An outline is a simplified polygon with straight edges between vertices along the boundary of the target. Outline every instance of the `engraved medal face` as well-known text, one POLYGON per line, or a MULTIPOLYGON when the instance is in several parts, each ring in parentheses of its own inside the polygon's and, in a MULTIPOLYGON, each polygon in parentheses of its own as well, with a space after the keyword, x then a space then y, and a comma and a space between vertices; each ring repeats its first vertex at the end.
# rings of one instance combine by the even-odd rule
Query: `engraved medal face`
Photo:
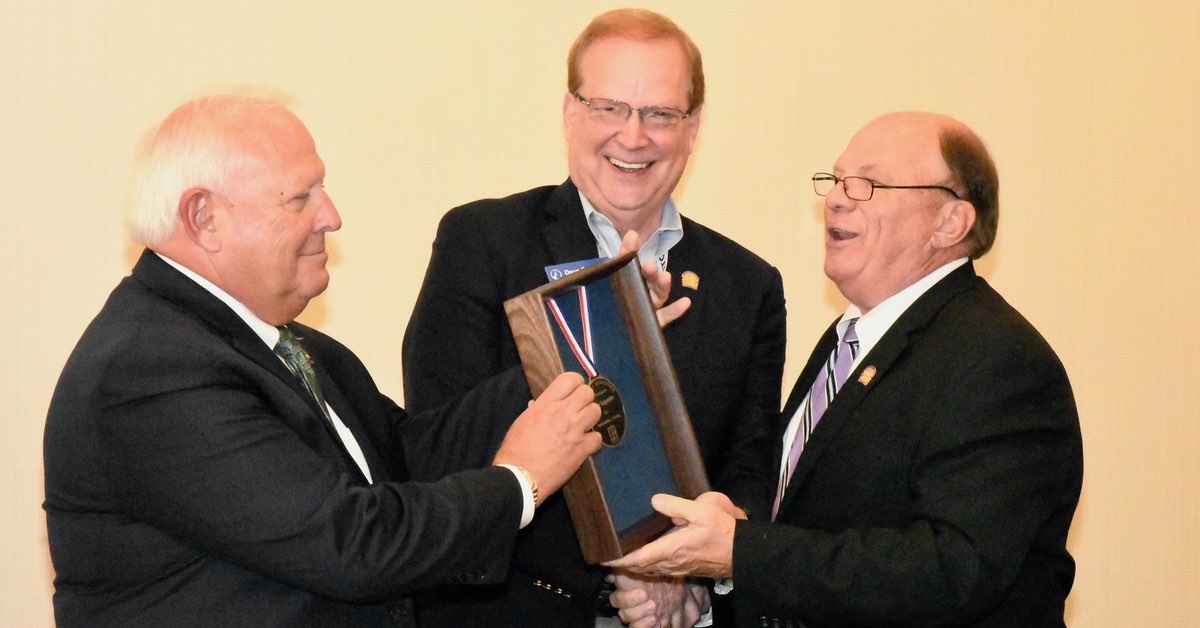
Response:
POLYGON ((601 417, 593 429, 601 434, 604 446, 615 447, 621 442, 624 436, 626 427, 626 413, 617 387, 607 378, 597 375, 588 382, 594 393, 594 398, 601 410, 601 417))

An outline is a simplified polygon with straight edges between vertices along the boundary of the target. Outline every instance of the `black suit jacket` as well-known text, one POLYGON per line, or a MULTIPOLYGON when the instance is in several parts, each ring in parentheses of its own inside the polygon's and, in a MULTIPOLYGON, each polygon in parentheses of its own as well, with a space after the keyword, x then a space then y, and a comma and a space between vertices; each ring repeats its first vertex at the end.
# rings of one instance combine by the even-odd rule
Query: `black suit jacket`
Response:
MULTIPOLYGON (((1059 359, 1033 327, 978 276, 969 262, 940 281, 908 308, 858 366, 829 407, 805 447, 784 498, 777 522, 738 522, 733 561, 740 626, 759 626, 760 617, 779 617, 797 626, 1062 626, 1064 602, 1073 581, 1074 564, 1066 549, 1067 532, 1080 494, 1082 467, 1080 427, 1070 385, 1059 359)), ((781 435, 838 338, 832 326, 819 342, 785 406, 777 434, 781 435)), ((782 444, 777 438, 774 459, 778 462, 782 444)))
MULTIPOLYGON (((768 444, 769 420, 777 411, 784 355, 785 315, 781 277, 776 269, 725 237, 684 217, 682 238, 670 251, 671 299, 690 296, 691 310, 663 331, 711 483, 751 511, 769 510, 772 469, 761 453, 768 444), (698 289, 683 288, 680 278, 685 270, 699 277, 698 289)), ((405 399, 411 409, 433 407, 499 372, 522 372, 502 302, 547 282, 545 266, 597 257, 597 244, 587 224, 577 188, 569 181, 559 186, 541 187, 501 199, 482 200, 451 210, 441 221, 426 276, 404 340, 405 399)), ((419 615, 426 626, 592 626, 595 618, 595 593, 605 571, 584 564, 564 500, 556 495, 545 503, 518 542, 510 583, 488 590, 450 590, 422 605, 419 615)), ((516 400, 523 404, 530 396, 526 387, 516 400)))
POLYGON ((379 392, 360 360, 336 341, 302 325, 293 325, 313 360, 326 399, 358 439, 375 481, 369 485, 298 380, 252 330, 218 299, 147 250, 84 333, 61 375, 47 418, 44 451, 49 548, 56 571, 54 605, 58 626, 412 626, 411 591, 448 582, 491 582, 505 577, 523 504, 518 483, 507 469, 490 468, 447 475, 458 468, 483 465, 505 425, 472 441, 443 442, 464 424, 477 432, 489 416, 487 383, 455 407, 412 419, 379 392), (405 479, 443 477, 443 481, 421 484, 405 479))

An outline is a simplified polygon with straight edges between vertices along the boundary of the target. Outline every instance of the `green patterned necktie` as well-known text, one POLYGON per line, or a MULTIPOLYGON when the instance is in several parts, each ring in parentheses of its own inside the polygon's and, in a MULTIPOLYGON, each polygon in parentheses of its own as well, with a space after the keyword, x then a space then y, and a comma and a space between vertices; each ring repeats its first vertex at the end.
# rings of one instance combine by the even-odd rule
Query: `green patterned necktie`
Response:
POLYGON ((324 416, 329 419, 327 407, 314 371, 312 367, 311 357, 301 346, 299 340, 287 326, 281 326, 279 340, 274 350, 287 364, 295 376, 300 379, 304 387, 317 402, 324 416))

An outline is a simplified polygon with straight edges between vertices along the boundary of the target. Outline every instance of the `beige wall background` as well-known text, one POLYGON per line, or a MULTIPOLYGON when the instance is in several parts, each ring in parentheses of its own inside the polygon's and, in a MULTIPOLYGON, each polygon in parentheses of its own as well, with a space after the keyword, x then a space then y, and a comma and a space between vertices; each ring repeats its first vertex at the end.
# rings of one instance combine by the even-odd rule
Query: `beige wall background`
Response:
MULTIPOLYGON (((788 388, 817 337, 844 305, 821 273, 820 205, 808 184, 811 172, 828 169, 856 128, 884 110, 925 109, 950 113, 976 128, 992 148, 1001 172, 1002 219, 997 247, 981 264, 982 271, 1055 345, 1076 387, 1086 448, 1086 483, 1070 542, 1079 570, 1066 615, 1071 626, 1189 626, 1200 613, 1200 501, 1197 497, 1200 385, 1191 357, 1200 353, 1196 198, 1200 149, 1200 7, 1190 0, 1078 2, 992 1, 727 2, 683 0, 644 3, 675 18, 704 52, 710 92, 698 148, 677 197, 683 212, 745 244, 782 269, 789 303, 788 388)), ((560 118, 566 51, 576 32, 612 2, 327 2, 319 0, 66 2, 6 0, 0 26, 0 177, 7 244, 0 253, 3 341, 0 387, 8 412, 0 448, 0 625, 51 626, 52 571, 46 547, 42 494, 41 437, 46 407, 60 368, 82 330, 138 253, 123 232, 125 182, 137 138, 178 103, 225 84, 266 84, 292 92, 328 166, 328 185, 346 224, 334 237, 333 286, 304 316, 356 349, 387 393, 401 397, 400 340, 422 275, 438 218, 455 204, 561 181, 566 175, 560 118)))

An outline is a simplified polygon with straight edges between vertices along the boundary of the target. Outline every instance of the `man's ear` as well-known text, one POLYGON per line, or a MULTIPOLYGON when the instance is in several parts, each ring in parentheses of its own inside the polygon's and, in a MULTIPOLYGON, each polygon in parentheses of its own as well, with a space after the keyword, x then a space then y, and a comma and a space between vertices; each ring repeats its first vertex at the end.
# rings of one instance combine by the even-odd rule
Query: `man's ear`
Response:
POLYGON ((702 116, 703 104, 693 110, 685 121, 688 123, 689 127, 687 131, 689 135, 689 141, 694 145, 697 137, 702 116))
POLYGON ((220 243, 214 211, 213 195, 210 191, 199 188, 194 188, 186 191, 181 197, 178 209, 181 227, 188 238, 201 248, 211 253, 220 251, 220 243))
POLYGON ((573 106, 577 101, 576 97, 569 91, 564 94, 563 109, 563 118, 564 130, 569 130, 571 126, 575 121, 574 119, 578 113, 578 110, 574 109, 573 106))
POLYGON ((939 210, 937 221, 932 237, 932 243, 935 248, 942 249, 948 249, 956 246, 965 241, 968 237, 975 221, 975 208, 969 201, 961 200, 955 200, 947 203, 939 210))

